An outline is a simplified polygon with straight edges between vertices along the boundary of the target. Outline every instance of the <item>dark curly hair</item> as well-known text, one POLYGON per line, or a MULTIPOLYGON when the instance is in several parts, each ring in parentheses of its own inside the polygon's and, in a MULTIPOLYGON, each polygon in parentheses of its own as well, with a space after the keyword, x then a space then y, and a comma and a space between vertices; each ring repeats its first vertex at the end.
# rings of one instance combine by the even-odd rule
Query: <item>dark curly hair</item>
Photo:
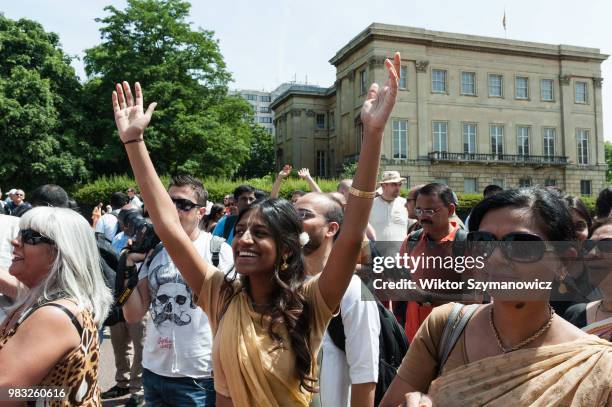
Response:
MULTIPOLYGON (((302 225, 292 204, 285 199, 266 199, 255 203, 250 207, 240 212, 236 224, 248 213, 252 211, 257 211, 268 227, 272 236, 276 243, 276 261, 271 282, 276 285, 270 309, 262 314, 262 318, 269 316, 271 321, 268 330, 268 335, 274 340, 278 347, 285 347, 283 339, 278 333, 281 326, 285 327, 288 333, 291 347, 295 353, 295 363, 301 387, 311 393, 317 392, 316 384, 317 378, 310 375, 312 364, 310 337, 310 326, 312 311, 304 295, 303 286, 305 279, 305 266, 299 236, 303 232, 302 225), (289 253, 286 260, 287 266, 286 270, 279 271, 283 260, 283 253, 289 253)), ((231 297, 238 294, 242 290, 250 291, 250 282, 248 276, 240 276, 241 289, 236 290, 234 284, 236 273, 227 273, 221 292, 230 299, 226 305, 231 301, 231 297)))

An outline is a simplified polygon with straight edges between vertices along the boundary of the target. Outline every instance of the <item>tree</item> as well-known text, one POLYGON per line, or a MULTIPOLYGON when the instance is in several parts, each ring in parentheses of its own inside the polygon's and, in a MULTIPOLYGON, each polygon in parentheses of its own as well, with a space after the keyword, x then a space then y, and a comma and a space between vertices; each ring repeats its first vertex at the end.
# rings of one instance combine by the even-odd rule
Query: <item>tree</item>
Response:
POLYGON ((118 80, 139 81, 143 87, 145 103, 156 101, 158 106, 146 136, 148 148, 159 172, 172 174, 187 171, 200 176, 230 176, 247 159, 252 131, 248 119, 252 112, 247 102, 239 98, 227 96, 228 84, 231 78, 212 32, 200 29, 194 30, 186 20, 189 14, 190 3, 180 0, 129 0, 124 11, 111 6, 105 8, 109 15, 96 21, 101 22, 101 44, 86 51, 85 67, 90 79, 85 87, 93 120, 88 131, 89 140, 96 150, 95 167, 99 173, 118 173, 127 171, 129 167, 115 132, 110 105, 110 94, 118 80))
POLYGON ((606 141, 604 142, 605 154, 605 160, 608 167, 606 171, 606 180, 608 184, 612 182, 612 142, 606 141))
POLYGON ((12 181, 11 186, 30 188, 45 183, 54 183, 69 185, 86 181, 88 177, 86 165, 87 145, 77 139, 83 120, 81 108, 81 86, 68 58, 62 51, 57 34, 45 32, 40 24, 24 19, 13 21, 0 15, 0 101, 0 179, 12 181))
POLYGON ((250 148, 249 157, 247 161, 242 164, 236 175, 237 177, 246 178, 260 178, 274 172, 275 168, 274 164, 274 142, 271 134, 264 128, 256 123, 251 124, 252 138, 250 148))

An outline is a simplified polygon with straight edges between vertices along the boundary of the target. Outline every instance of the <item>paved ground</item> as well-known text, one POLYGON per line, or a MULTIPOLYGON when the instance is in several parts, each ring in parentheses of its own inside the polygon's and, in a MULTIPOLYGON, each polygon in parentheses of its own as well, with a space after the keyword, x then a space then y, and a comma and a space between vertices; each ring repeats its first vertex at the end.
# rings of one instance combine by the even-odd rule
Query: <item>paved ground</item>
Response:
MULTIPOLYGON (((104 339, 101 346, 101 362, 99 374, 99 383, 102 393, 115 385, 115 368, 113 348, 110 339, 110 332, 107 327, 105 331, 104 339)), ((106 407, 117 406, 123 406, 129 398, 129 394, 121 398, 103 401, 102 405, 106 407)))

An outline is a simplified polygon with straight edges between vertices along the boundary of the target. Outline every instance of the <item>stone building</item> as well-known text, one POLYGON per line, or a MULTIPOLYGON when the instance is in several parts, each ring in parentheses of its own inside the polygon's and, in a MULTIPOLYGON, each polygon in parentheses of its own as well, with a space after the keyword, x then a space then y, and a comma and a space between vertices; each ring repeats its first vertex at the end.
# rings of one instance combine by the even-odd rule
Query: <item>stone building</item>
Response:
POLYGON ((402 54, 402 78, 396 105, 385 130, 381 163, 384 170, 398 170, 412 185, 436 181, 445 183, 458 192, 481 192, 486 185, 494 183, 506 188, 531 185, 555 185, 572 194, 592 195, 604 187, 606 166, 604 156, 600 65, 608 56, 592 48, 544 44, 440 32, 374 23, 355 37, 329 61, 336 67, 336 82, 329 88, 299 85, 292 86, 272 101, 276 131, 276 157, 278 167, 287 162, 296 167, 309 167, 317 176, 337 176, 345 164, 358 161, 362 132, 360 109, 371 82, 384 83, 387 76, 383 61, 397 50, 402 54))

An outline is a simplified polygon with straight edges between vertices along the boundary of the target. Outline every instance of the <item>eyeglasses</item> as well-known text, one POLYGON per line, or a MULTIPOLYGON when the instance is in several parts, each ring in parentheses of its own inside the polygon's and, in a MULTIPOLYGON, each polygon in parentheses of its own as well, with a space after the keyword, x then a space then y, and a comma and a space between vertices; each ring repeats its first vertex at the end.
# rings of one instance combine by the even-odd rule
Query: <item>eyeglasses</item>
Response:
POLYGON ((172 201, 177 209, 181 211, 186 212, 191 211, 193 208, 198 207, 202 207, 202 205, 197 204, 187 199, 177 198, 171 198, 172 201))
POLYGON ((21 239, 21 242, 30 245, 37 245, 41 243, 47 243, 45 244, 55 245, 55 242, 51 239, 42 235, 38 232, 32 229, 25 229, 19 231, 19 235, 21 239))
POLYGON ((298 209, 297 212, 298 218, 302 221, 309 219, 315 218, 316 216, 316 214, 308 210, 302 209, 298 209))
POLYGON ((519 232, 514 232, 506 235, 499 239, 491 233, 487 232, 476 231, 468 233, 466 249, 474 257, 481 256, 486 258, 491 256, 495 249, 499 247, 502 253, 507 260, 522 263, 532 263, 541 260, 546 252, 550 252, 555 251, 554 246, 540 237, 534 234, 519 232))
POLYGON ((596 252, 603 253, 612 253, 612 238, 605 238, 600 240, 587 240, 583 242, 583 250, 585 254, 590 252, 596 249, 596 252))
POLYGON ((425 215, 426 216, 432 216, 436 213, 440 211, 443 207, 438 207, 440 208, 432 209, 426 209, 416 208, 415 211, 415 215, 418 217, 425 215))

